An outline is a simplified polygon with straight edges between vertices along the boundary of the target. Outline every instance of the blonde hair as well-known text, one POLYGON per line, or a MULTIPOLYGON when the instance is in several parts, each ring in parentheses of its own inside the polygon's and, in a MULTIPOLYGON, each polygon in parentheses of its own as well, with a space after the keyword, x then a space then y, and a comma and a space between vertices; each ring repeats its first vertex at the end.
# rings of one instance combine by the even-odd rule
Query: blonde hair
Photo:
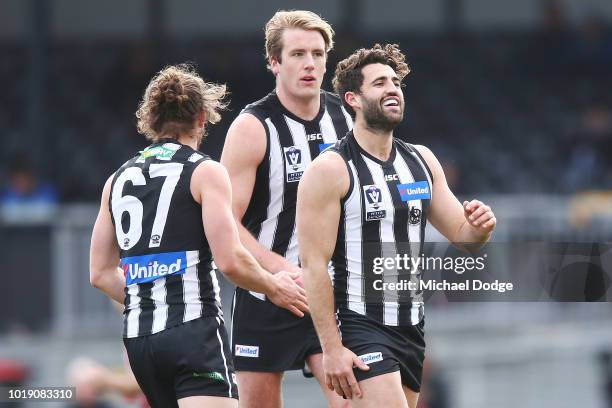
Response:
POLYGON ((282 39, 282 34, 285 29, 293 28, 297 28, 305 30, 314 30, 319 32, 322 36, 324 40, 326 54, 332 49, 334 44, 333 41, 334 31, 330 25, 321 17, 314 12, 303 10, 297 10, 287 11, 283 10, 275 13, 273 17, 266 23, 265 30, 265 40, 266 58, 268 61, 268 68, 270 68, 269 61, 272 57, 281 63, 282 39))
POLYGON ((178 138, 180 134, 194 130, 197 117, 203 111, 208 123, 218 123, 221 118, 220 111, 227 107, 227 102, 223 100, 227 95, 226 86, 212 83, 206 82, 199 76, 194 67, 188 64, 181 64, 166 67, 155 75, 148 85, 136 113, 138 131, 154 143, 167 136, 178 138))

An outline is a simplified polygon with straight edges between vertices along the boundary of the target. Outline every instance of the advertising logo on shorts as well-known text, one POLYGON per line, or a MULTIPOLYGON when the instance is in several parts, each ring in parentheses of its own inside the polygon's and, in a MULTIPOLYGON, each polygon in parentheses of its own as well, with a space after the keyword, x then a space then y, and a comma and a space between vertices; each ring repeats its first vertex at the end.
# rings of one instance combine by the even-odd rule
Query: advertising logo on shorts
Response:
POLYGON ((299 181, 304 171, 302 160, 302 151, 294 146, 290 146, 292 147, 283 148, 285 157, 286 178, 287 182, 295 182, 299 181))
POLYGON ((357 356, 362 362, 366 364, 370 364, 376 362, 383 361, 383 359, 382 352, 372 352, 374 353, 369 353, 357 356))
POLYGON ((363 187, 364 196, 365 200, 366 216, 366 221, 376 220, 380 219, 385 218, 386 214, 384 207, 383 199, 381 190, 375 185, 367 185, 363 187))
POLYGON ((186 252, 169 252, 167 253, 162 253, 122 258, 121 263, 126 279, 126 286, 154 281, 157 279, 171 275, 183 274, 187 266, 187 259, 186 252))
POLYGON ((235 355, 237 356, 253 358, 258 358, 259 356, 259 346, 246 345, 242 345, 236 344, 235 347, 235 355))

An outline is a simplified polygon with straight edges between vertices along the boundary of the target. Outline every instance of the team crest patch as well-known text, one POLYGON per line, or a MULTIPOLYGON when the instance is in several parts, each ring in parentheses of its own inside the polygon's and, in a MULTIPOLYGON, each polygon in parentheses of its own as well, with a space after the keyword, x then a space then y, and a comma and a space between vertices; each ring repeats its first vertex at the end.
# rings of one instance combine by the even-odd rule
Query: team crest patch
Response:
POLYGON ((413 205, 410 209, 409 216, 409 223, 412 225, 418 225, 421 221, 421 217, 422 211, 414 206, 413 205))
POLYGON ((303 156, 301 150, 294 146, 283 148, 285 157, 286 181, 289 182, 298 182, 301 178, 304 171, 303 156))
POLYGON ((366 221, 377 220, 381 219, 386 217, 386 212, 385 207, 383 202, 382 193, 380 189, 375 185, 365 185, 363 189, 366 213, 366 221))

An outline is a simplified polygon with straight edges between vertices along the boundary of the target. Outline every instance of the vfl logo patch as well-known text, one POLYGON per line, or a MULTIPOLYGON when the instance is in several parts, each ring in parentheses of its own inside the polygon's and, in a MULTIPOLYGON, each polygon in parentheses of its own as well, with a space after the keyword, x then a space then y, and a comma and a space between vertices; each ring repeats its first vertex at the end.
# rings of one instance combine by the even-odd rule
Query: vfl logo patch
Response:
POLYGON ((362 355, 358 356, 358 357, 363 363, 368 364, 383 361, 382 352, 375 352, 373 353, 369 353, 362 355))
POLYGON ((237 356, 254 358, 258 358, 259 356, 259 346, 241 345, 236 344, 238 345, 235 345, 235 355, 237 356))
POLYGON ((402 201, 407 202, 407 201, 416 200, 431 199, 431 194, 429 185, 427 181, 421 181, 410 183, 397 185, 398 190, 400 194, 402 201))
POLYGON ((382 198, 382 193, 380 189, 375 185, 365 185, 363 189, 366 207, 366 221, 376 220, 380 219, 385 218, 386 212, 382 198))
POLYGON ((285 157, 286 179, 287 182, 296 182, 300 180, 302 175, 304 171, 302 160, 302 151, 294 146, 290 146, 292 147, 283 148, 285 157))
POLYGON ((320 154, 322 152, 328 148, 334 145, 334 143, 321 143, 323 144, 319 144, 319 150, 320 154))
POLYGON ((170 252, 166 253, 161 253, 139 256, 121 258, 121 266, 124 271, 126 279, 126 286, 150 282, 169 275, 176 275, 183 274, 187 266, 187 261, 186 252, 170 252))

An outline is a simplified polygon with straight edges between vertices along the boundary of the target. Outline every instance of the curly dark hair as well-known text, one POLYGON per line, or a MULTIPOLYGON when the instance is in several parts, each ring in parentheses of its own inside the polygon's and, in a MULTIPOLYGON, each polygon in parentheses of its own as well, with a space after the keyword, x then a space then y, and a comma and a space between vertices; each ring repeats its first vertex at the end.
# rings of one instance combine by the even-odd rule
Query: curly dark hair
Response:
POLYGON ((362 68, 368 65, 379 63, 390 66, 396 73, 401 82, 411 69, 405 61, 405 55, 402 53, 397 44, 388 44, 384 45, 376 44, 372 48, 366 49, 362 48, 356 51, 351 55, 338 63, 335 72, 332 82, 335 91, 340 97, 345 108, 354 119, 355 113, 351 106, 346 103, 344 96, 346 92, 352 92, 359 93, 363 80, 362 68))

